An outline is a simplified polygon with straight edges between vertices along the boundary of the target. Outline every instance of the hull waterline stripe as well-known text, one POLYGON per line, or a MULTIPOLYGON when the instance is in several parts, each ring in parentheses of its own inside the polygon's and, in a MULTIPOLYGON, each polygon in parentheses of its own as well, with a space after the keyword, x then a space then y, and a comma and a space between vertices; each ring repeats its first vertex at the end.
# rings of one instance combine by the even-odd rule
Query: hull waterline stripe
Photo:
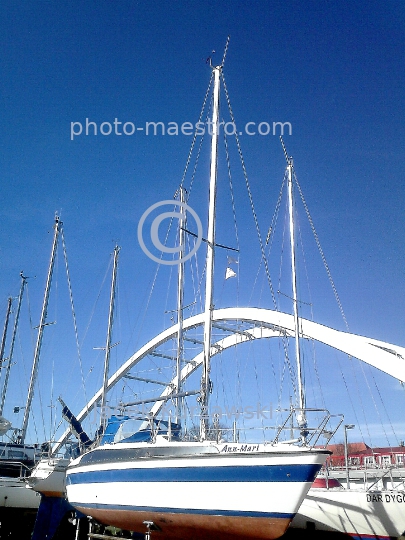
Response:
POLYGON ((295 514, 272 512, 237 511, 213 509, 198 509, 180 508, 158 507, 140 506, 118 505, 88 503, 70 502, 71 505, 83 509, 89 509, 123 511, 130 511, 135 513, 140 512, 171 513, 175 514, 196 515, 228 516, 231 517, 244 517, 248 518, 252 517, 257 518, 294 519, 295 514))
POLYGON ((96 483, 143 482, 262 482, 312 482, 321 466, 316 464, 309 465, 275 465, 241 466, 171 467, 136 468, 103 470, 97 471, 67 473, 67 484, 71 485, 96 483))

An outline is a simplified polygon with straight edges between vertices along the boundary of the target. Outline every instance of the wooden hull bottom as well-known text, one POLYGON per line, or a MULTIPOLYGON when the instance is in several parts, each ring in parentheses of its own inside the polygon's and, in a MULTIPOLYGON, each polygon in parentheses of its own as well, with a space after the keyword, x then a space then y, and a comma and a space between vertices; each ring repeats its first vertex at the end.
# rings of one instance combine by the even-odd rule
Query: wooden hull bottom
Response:
POLYGON ((65 497, 65 495, 63 492, 59 491, 48 491, 44 490, 44 491, 39 492, 43 495, 47 497, 60 498, 62 498, 61 499, 65 497))
POLYGON ((76 509, 102 523, 108 525, 112 525, 125 530, 134 531, 142 533, 146 532, 144 521, 151 521, 161 529, 152 534, 156 539, 197 540, 234 540, 238 538, 246 540, 250 539, 261 540, 271 540, 276 539, 283 535, 290 523, 290 518, 247 517, 193 514, 162 512, 107 509, 81 506, 75 505, 76 509))

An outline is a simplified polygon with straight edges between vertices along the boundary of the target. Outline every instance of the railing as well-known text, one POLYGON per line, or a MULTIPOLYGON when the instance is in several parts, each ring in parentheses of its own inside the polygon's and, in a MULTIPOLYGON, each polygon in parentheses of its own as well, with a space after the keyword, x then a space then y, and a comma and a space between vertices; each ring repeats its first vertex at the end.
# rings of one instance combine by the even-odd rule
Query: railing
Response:
POLYGON ((30 475, 32 470, 32 466, 28 466, 27 464, 20 461, 15 461, 6 460, 0 461, 0 465, 1 475, 6 477, 15 478, 25 478, 30 475))
MULTIPOLYGON (((380 470, 405 470, 405 464, 399 464, 395 463, 387 464, 381 464, 375 463, 373 464, 366 464, 368 465, 360 464, 357 465, 353 464, 348 464, 348 470, 353 471, 359 470, 357 471, 380 470)), ((346 467, 343 465, 333 465, 329 464, 328 467, 329 470, 332 470, 337 472, 342 471, 342 472, 346 471, 346 467)))
POLYGON ((330 440, 339 428, 343 422, 344 418, 342 414, 331 415, 327 409, 308 408, 303 409, 297 408, 291 408, 289 409, 279 409, 275 412, 289 412, 289 413, 282 425, 278 429, 276 436, 273 443, 278 443, 283 432, 287 431, 300 433, 297 441, 301 440, 302 444, 312 448, 317 445, 321 436, 325 436, 326 440, 321 446, 326 447, 330 440), (323 413, 323 417, 316 427, 311 427, 307 422, 299 424, 294 423, 299 417, 307 419, 309 414, 313 413, 323 413), (330 429, 326 429, 328 425, 333 419, 338 419, 337 425, 330 429))
MULTIPOLYGON (((343 415, 332 415, 325 409, 309 408, 304 410, 297 408, 290 408, 288 409, 277 409, 270 412, 282 415, 283 419, 282 424, 245 427, 239 427, 237 419, 239 418, 238 412, 234 411, 235 419, 233 423, 233 427, 224 427, 221 423, 221 415, 215 415, 213 424, 208 431, 208 439, 219 442, 224 441, 240 442, 242 433, 245 437, 244 442, 262 442, 266 444, 289 443, 297 443, 312 448, 319 444, 321 436, 325 436, 325 441, 318 445, 321 447, 326 447, 330 440, 342 424, 343 420, 343 415), (306 418, 313 415, 319 416, 311 422, 307 422, 298 424, 299 417, 306 418), (289 440, 284 436, 289 433, 290 435, 289 440)), ((199 434, 196 430, 192 430, 187 435, 186 440, 199 440, 199 434)), ((224 415, 229 421, 229 415, 224 415)))

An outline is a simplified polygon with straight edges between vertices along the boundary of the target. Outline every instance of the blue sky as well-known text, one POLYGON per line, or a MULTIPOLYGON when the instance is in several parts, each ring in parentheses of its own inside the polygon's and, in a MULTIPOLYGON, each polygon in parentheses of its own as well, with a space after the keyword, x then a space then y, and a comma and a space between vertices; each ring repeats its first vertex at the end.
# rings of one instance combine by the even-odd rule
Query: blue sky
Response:
MULTIPOLYGON (((170 322, 163 309, 174 309, 173 300, 164 300, 170 269, 164 267, 146 318, 142 316, 156 268, 138 246, 136 231, 140 216, 154 202, 172 198, 179 184, 191 142, 191 136, 149 135, 137 131, 134 135, 80 135, 71 140, 71 122, 129 122, 141 127, 147 122, 196 122, 211 72, 204 61, 215 49, 214 60, 219 63, 227 35, 232 36, 224 71, 238 127, 250 122, 290 122, 293 133, 284 137, 292 156, 352 332, 404 346, 404 241, 404 53, 405 7, 401 1, 373 2, 260 1, 240 2, 75 1, 66 3, 6 1, 0 7, 1 72, 0 165, 1 176, 0 291, 4 313, 8 295, 17 295, 21 269, 31 278, 29 285, 32 326, 38 324, 55 211, 63 219, 80 336, 86 335, 86 348, 82 352, 85 370, 99 370, 100 359, 92 349, 105 343, 109 276, 101 287, 115 242, 121 246, 120 271, 121 310, 113 359, 117 365, 170 322), (93 305, 95 314, 87 332, 93 305)), ((261 232, 266 234, 286 167, 278 136, 242 135, 241 142, 261 232)), ((44 335, 45 379, 58 381, 61 372, 70 374, 72 330, 64 331, 68 305, 63 277, 63 260, 60 256, 52 299, 60 292, 61 300, 51 305, 49 318, 58 322, 44 335)), ((245 198, 240 225, 241 254, 238 302, 243 306, 247 302, 261 254, 255 245, 255 230, 245 198)), ((24 404, 24 380, 30 364, 29 338, 22 336, 8 407, 24 404)), ((396 381, 383 377, 377 384, 388 389, 387 403, 393 422, 400 421, 403 395, 396 381)), ((341 328, 341 320, 329 314, 329 302, 320 287, 314 319, 341 328)), ((235 283, 215 286, 219 304, 229 305, 235 294, 235 283)), ((218 229, 219 241, 233 243, 232 226, 221 214, 218 229)), ((201 184, 191 205, 204 216, 206 185, 201 184)), ((83 406, 83 389, 70 394, 73 410, 83 406)), ((217 269, 224 271, 225 255, 220 254, 217 269)), ((228 205, 224 204, 224 216, 232 218, 228 205)), ((243 187, 243 178, 239 173, 234 182, 243 187)), ((308 252, 309 269, 312 273, 312 255, 308 252)), ((330 406, 341 405, 335 397, 330 406)), ((15 426, 22 419, 12 416, 15 426)))

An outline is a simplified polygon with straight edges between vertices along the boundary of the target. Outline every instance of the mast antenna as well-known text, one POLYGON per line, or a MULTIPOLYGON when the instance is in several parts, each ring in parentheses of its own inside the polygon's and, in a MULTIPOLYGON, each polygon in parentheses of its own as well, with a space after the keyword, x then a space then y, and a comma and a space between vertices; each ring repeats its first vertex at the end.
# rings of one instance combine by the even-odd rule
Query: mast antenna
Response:
MULTIPOLYGON (((219 67, 222 68, 223 68, 225 61, 229 45, 230 39, 230 35, 228 35, 226 42, 222 59, 222 61, 219 67)), ((212 58, 213 54, 217 51, 213 50, 212 50, 211 54, 207 57, 206 62, 207 64, 208 62, 211 68, 215 68, 217 66, 214 66, 212 62, 212 58)))

